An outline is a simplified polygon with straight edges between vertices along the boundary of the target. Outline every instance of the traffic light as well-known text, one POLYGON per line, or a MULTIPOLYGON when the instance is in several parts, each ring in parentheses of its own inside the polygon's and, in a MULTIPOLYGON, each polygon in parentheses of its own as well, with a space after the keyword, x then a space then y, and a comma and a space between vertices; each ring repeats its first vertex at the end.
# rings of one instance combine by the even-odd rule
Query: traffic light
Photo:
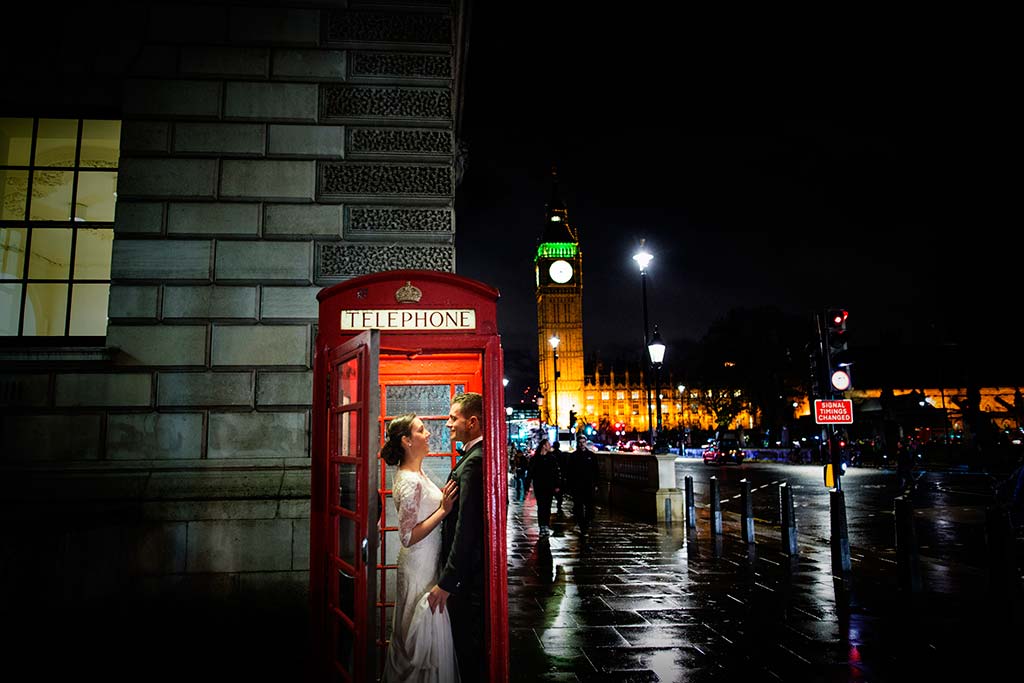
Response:
POLYGON ((826 320, 827 326, 827 340, 830 357, 832 358, 848 350, 848 341, 846 336, 847 326, 848 311, 844 309, 832 309, 827 312, 826 320))
POLYGON ((833 391, 844 392, 852 388, 852 379, 848 354, 848 342, 847 321, 850 313, 845 309, 836 308, 826 311, 826 346, 829 383, 833 391))
POLYGON ((569 410, 569 428, 574 429, 576 425, 576 412, 573 410, 569 410))

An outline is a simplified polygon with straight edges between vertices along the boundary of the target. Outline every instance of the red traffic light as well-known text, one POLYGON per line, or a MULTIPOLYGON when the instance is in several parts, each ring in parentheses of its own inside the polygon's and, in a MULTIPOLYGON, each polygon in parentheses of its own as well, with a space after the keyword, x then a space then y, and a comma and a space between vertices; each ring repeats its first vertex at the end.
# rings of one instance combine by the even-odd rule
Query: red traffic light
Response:
POLYGON ((843 325, 848 317, 848 311, 844 310, 835 310, 831 312, 831 321, 832 325, 838 327, 843 325))

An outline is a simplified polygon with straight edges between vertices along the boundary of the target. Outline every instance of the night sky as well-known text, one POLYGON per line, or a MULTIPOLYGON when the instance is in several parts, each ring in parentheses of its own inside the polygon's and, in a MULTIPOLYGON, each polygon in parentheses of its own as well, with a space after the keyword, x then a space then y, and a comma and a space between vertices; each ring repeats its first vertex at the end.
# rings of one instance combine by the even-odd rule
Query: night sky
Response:
POLYGON ((543 226, 553 163, 572 224, 580 230, 584 262, 585 351, 611 357, 642 346, 641 279, 632 257, 642 238, 655 256, 648 273, 649 316, 666 338, 669 366, 674 342, 698 339, 732 307, 770 305, 807 318, 828 305, 850 309, 849 328, 861 345, 941 343, 981 337, 992 358, 1011 353, 1015 342, 1002 320, 1019 306, 1020 211, 1003 211, 1010 181, 997 162, 1005 142, 1000 111, 986 112, 977 92, 984 84, 917 37, 899 34, 871 35, 870 45, 831 34, 798 45, 782 35, 756 40, 718 25, 704 32, 699 23, 619 14, 576 16, 562 3, 537 4, 536 10, 505 14, 491 2, 473 7, 462 137, 470 147, 467 172, 457 194, 457 272, 500 289, 499 318, 509 372, 515 384, 536 381, 536 312, 533 288, 533 257, 543 226))

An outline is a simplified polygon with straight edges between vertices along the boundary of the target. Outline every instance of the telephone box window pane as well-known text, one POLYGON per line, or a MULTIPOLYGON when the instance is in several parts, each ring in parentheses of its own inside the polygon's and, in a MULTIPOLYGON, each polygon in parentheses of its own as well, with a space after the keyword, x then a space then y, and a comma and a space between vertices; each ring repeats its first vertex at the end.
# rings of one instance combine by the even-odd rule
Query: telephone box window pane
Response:
POLYGON ((33 174, 33 185, 30 206, 30 219, 44 221, 71 221, 71 201, 74 177, 74 172, 58 171, 43 171, 35 170, 33 174))
MULTIPOLYGON (((397 467, 385 466, 385 476, 383 489, 392 490, 393 486, 394 476, 397 470, 397 467)), ((393 505, 389 505, 387 508, 390 514, 393 509, 393 505)), ((379 463, 384 461, 378 457, 379 463)))
POLYGON ((449 454, 442 456, 429 456, 424 458, 421 466, 424 473, 438 486, 442 487, 447 480, 452 468, 451 458, 449 454))
POLYGON ((23 335, 28 336, 57 336, 64 335, 65 327, 68 285, 64 284, 30 283, 27 289, 27 295, 23 335))
POLYGON ((28 181, 28 171, 0 169, 0 220, 24 220, 25 215, 28 181))
MULTIPOLYGON (((385 564, 397 564, 398 555, 401 545, 399 533, 396 529, 385 532, 385 541, 386 551, 383 559, 385 564)), ((391 526, 397 526, 398 522, 397 517, 392 504, 388 511, 395 514, 389 515, 388 521, 391 526)), ((392 599, 396 596, 393 588, 389 587, 387 595, 392 599)))
POLYGON ((104 336, 106 332, 107 312, 109 297, 109 284, 84 284, 73 286, 70 335, 75 336, 104 336))
MULTIPOLYGON (((455 385, 455 394, 457 395, 461 393, 465 393, 465 385, 461 384, 457 384, 459 385, 455 385)), ((445 413, 447 413, 447 409, 446 407, 445 413)))
POLYGON ((355 457, 359 455, 358 438, 358 426, 357 413, 349 411, 337 415, 338 427, 336 431, 337 445, 336 451, 338 456, 343 457, 355 457))
MULTIPOLYGON (((429 419, 423 421, 430 435, 429 440, 429 452, 449 454, 451 450, 451 439, 450 432, 446 425, 448 419, 429 419)), ((447 407, 446 410, 433 414, 447 414, 447 407)))
POLYGON ((31 252, 29 268, 29 279, 67 279, 69 275, 72 231, 66 228, 55 228, 45 229, 35 228, 32 233, 31 252))
POLYGON ((78 121, 74 119, 40 119, 38 130, 34 165, 69 168, 74 167, 75 163, 78 132, 78 121))
POLYGON ((385 399, 388 414, 393 416, 414 413, 420 416, 427 415, 447 415, 449 411, 451 398, 449 384, 441 385, 395 385, 387 386, 385 399))
MULTIPOLYGON (((338 557, 352 566, 356 566, 357 550, 356 532, 357 526, 355 520, 343 517, 339 517, 338 557)), ((344 600, 339 597, 340 605, 344 605, 344 600)))
POLYGON ((78 186, 75 205, 75 219, 87 222, 112 222, 114 218, 117 184, 117 172, 81 172, 78 177, 78 186))
POLYGON ((32 118, 0 118, 0 166, 29 166, 30 160, 33 122, 32 118))
POLYGON ((82 142, 80 156, 80 163, 81 167, 117 168, 119 157, 119 146, 121 122, 117 120, 84 120, 83 125, 82 142))
POLYGON ((359 379, 358 368, 358 359, 354 358, 336 366, 335 371, 337 390, 336 405, 341 406, 353 403, 359 401, 358 390, 358 383, 359 379))
POLYGON ((344 508, 351 511, 355 511, 357 503, 356 492, 356 479, 357 465, 349 463, 337 463, 338 500, 339 505, 344 508))
POLYGON ((85 280, 109 280, 113 238, 113 231, 109 229, 79 229, 76 240, 74 278, 85 280))
POLYGON ((336 632, 335 655, 337 661, 350 675, 353 671, 354 635, 345 623, 336 618, 335 623, 336 632))
POLYGON ((0 335, 5 336, 17 335, 21 300, 22 284, 0 284, 0 335))
POLYGON ((0 279, 22 279, 24 272, 24 261, 26 246, 27 230, 23 228, 0 228, 0 279))

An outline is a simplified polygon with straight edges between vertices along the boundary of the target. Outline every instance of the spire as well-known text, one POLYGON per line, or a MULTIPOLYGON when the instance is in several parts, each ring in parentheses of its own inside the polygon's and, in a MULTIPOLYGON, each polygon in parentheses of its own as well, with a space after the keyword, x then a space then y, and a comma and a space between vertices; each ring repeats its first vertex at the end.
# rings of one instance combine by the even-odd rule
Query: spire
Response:
POLYGON ((552 165, 551 173, 552 179, 552 186, 551 197, 546 207, 545 226, 541 242, 548 243, 578 242, 577 232, 569 225, 566 207, 561 197, 558 186, 558 178, 556 165, 552 165))

